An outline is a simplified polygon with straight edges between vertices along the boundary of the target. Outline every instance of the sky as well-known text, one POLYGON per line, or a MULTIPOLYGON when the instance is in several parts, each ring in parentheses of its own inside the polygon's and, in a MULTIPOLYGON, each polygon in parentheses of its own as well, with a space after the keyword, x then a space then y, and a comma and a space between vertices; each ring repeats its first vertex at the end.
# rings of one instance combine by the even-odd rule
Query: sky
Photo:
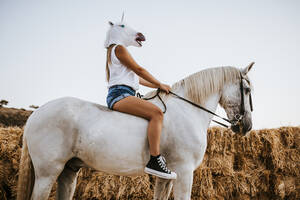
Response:
MULTIPOLYGON (((256 63, 249 75, 254 86, 253 97, 254 111, 252 115, 254 129, 275 128, 282 126, 300 126, 300 100, 300 1, 294 0, 229 0, 225 1, 219 0, 202 1, 198 0, 182 1, 170 0, 160 1, 156 0, 150 1, 54 0, 46 0, 42 1, 34 0, 0 0, 0 99, 5 99, 9 101, 8 107, 15 107, 28 109, 31 104, 40 106, 54 99, 66 96, 71 96, 105 105, 107 90, 105 79, 105 69, 106 51, 103 45, 106 33, 109 27, 108 21, 116 22, 120 21, 123 10, 125 14, 125 20, 132 28, 143 33, 147 38, 142 48, 130 47, 128 49, 136 61, 150 72, 159 80, 170 85, 191 74, 207 68, 222 66, 234 66, 239 68, 247 66, 252 60, 256 63)), ((140 92, 145 93, 151 90, 142 86, 140 92)), ((226 115, 224 111, 218 107, 218 114, 226 115)))

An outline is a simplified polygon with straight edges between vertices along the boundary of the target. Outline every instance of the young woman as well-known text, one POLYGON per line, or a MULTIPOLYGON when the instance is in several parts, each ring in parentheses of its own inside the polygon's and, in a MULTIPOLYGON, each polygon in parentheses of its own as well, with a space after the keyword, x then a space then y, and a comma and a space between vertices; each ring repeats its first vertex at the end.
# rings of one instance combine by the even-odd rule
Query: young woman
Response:
POLYGON ((150 159, 144 170, 147 173, 166 179, 176 179, 176 173, 172 172, 167 168, 165 159, 160 154, 160 136, 162 129, 163 117, 163 113, 160 108, 148 101, 135 97, 135 93, 138 89, 140 84, 153 88, 159 88, 167 93, 171 90, 170 86, 162 83, 156 79, 145 69, 137 64, 125 47, 132 46, 142 46, 142 41, 146 41, 143 34, 135 31, 123 23, 116 24, 110 23, 110 28, 107 34, 105 45, 107 49, 107 57, 106 70, 109 92, 108 90, 107 104, 110 109, 130 114, 144 118, 149 121, 147 132, 150 150, 150 159))

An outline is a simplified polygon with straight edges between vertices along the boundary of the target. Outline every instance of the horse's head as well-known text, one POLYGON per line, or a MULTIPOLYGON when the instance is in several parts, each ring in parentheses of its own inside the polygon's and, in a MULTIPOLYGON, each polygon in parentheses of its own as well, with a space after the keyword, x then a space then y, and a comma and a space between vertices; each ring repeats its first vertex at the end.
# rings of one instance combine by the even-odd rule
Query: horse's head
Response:
POLYGON ((107 48, 112 44, 120 44, 126 46, 124 47, 132 46, 141 47, 142 45, 142 41, 145 41, 145 38, 143 34, 137 31, 136 31, 129 26, 123 22, 123 16, 121 22, 115 24, 111 22, 109 22, 110 28, 107 33, 107 34, 104 46, 107 48))
POLYGON ((240 78, 235 81, 235 82, 225 85, 222 91, 220 103, 225 110, 227 114, 228 119, 234 123, 231 127, 232 130, 237 133, 241 133, 244 135, 252 129, 252 119, 251 115, 252 107, 251 90, 252 86, 247 74, 251 69, 255 62, 253 62, 243 69, 240 70, 240 78))

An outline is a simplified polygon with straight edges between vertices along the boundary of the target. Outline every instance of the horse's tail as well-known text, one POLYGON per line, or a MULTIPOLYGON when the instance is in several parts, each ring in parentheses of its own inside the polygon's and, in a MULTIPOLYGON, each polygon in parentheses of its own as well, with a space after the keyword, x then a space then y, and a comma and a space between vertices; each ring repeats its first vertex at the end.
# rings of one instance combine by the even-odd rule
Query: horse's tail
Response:
POLYGON ((30 200, 33 189, 34 184, 35 180, 34 168, 33 165, 30 155, 29 155, 27 143, 25 138, 23 134, 23 144, 21 158, 19 169, 19 174, 17 190, 17 200, 30 200))

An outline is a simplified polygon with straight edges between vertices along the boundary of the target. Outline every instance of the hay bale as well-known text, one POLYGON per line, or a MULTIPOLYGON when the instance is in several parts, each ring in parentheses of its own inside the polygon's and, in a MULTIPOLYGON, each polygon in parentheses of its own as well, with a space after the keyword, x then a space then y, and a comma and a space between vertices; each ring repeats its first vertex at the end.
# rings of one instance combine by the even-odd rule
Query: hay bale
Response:
MULTIPOLYGON (((284 127, 277 129, 266 129, 258 131, 252 131, 244 137, 235 134, 229 130, 215 127, 208 130, 208 144, 206 153, 202 164, 194 173, 194 180, 192 192, 192 199, 258 199, 262 200, 271 199, 300 199, 300 127, 284 127)), ((124 177, 111 175, 89 169, 81 169, 79 175, 74 199, 121 199, 152 199, 155 177, 146 175, 137 177, 124 177)), ((23 129, 16 127, 0 127, 0 199, 15 199, 18 167, 22 142, 21 138, 23 129)), ((49 199, 55 199, 55 192, 56 186, 54 186, 49 199)))
POLYGON ((75 194, 75 199, 97 199, 101 196, 102 199, 131 199, 135 200, 142 199, 151 199, 153 195, 153 184, 150 180, 150 176, 147 175, 135 177, 128 177, 111 175, 89 169, 83 169, 80 173, 77 186, 78 189, 75 194))
POLYGON ((21 137, 24 129, 17 127, 9 127, 5 128, 1 127, 0 130, 0 199, 15 199, 16 195, 17 175, 19 164, 21 149, 21 137))

